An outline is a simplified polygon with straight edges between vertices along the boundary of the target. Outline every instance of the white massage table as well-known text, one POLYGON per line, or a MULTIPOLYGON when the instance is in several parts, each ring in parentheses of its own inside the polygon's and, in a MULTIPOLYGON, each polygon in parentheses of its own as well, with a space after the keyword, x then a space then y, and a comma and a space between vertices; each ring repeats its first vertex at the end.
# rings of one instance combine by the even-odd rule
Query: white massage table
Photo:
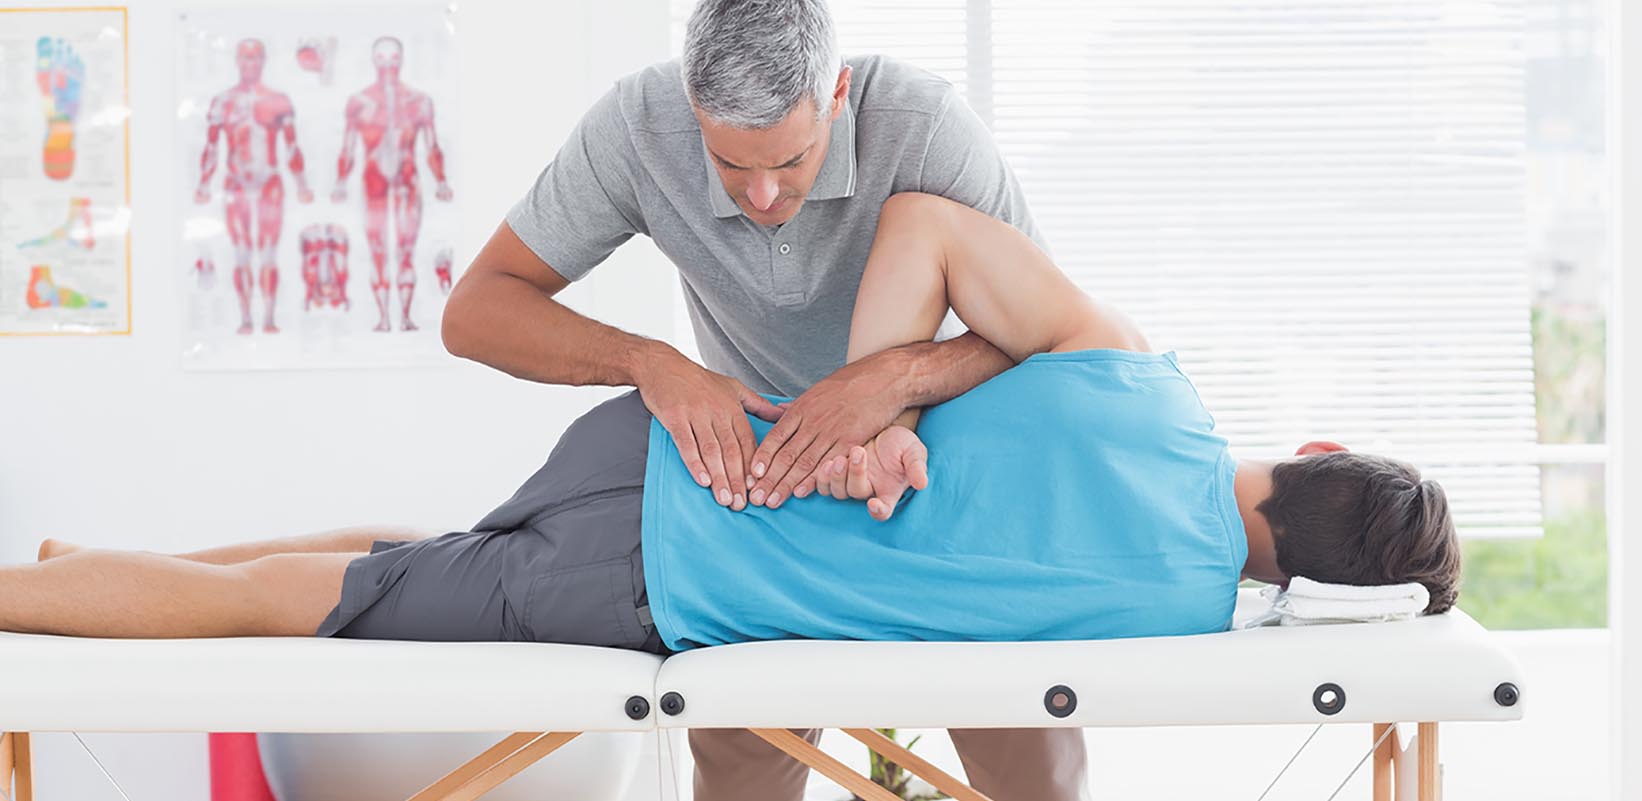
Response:
MULTIPOLYGON (((838 727, 961 801, 987 801, 984 796, 873 731, 873 727, 1078 727, 1309 723, 1373 723, 1375 800, 1391 801, 1394 721, 1418 721, 1417 798, 1438 801, 1437 723, 1447 721, 1502 721, 1522 717, 1518 666, 1473 619, 1457 612, 1399 623, 1269 628, 1187 637, 1032 643, 760 642, 689 651, 664 660, 646 653, 579 646, 518 643, 420 643, 301 638, 243 638, 204 640, 111 640, 0 633, 0 776, 0 791, 19 801, 32 801, 28 732, 48 731, 517 732, 414 796, 414 801, 473 800, 583 732, 706 727, 746 728, 869 801, 895 801, 890 795, 786 729, 838 727)), ((1265 607, 1263 600, 1247 589, 1239 598, 1239 621, 1265 607)))

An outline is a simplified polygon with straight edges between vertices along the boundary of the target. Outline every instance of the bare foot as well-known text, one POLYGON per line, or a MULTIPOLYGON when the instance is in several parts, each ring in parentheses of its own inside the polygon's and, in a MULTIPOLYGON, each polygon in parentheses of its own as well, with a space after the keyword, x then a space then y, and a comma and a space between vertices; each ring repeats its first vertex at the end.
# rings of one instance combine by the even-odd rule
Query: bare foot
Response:
POLYGON ((37 556, 37 561, 45 561, 49 559, 77 552, 83 550, 83 546, 48 538, 43 540, 39 548, 37 556))

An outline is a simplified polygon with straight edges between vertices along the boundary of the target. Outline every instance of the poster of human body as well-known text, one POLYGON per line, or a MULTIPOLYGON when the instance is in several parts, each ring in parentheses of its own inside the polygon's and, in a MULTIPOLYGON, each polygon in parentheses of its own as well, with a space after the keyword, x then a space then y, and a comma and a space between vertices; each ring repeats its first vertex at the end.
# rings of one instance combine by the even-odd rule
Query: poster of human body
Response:
POLYGON ((448 155, 455 143, 456 77, 453 12, 443 5, 340 7, 296 15, 282 7, 187 10, 179 16, 178 158, 182 242, 178 272, 184 298, 185 364, 198 369, 388 366, 443 360, 437 326, 452 283, 458 217, 448 155))
POLYGON ((77 9, 0 9, 0 334, 124 334, 130 331, 128 129, 126 13, 123 8, 77 9))

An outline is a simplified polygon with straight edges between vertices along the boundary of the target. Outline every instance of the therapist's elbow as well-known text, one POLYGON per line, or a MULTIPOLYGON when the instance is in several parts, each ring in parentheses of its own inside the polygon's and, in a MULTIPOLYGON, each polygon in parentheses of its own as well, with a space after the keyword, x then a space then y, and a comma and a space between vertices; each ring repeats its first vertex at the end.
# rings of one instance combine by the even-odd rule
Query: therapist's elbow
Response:
POLYGON ((453 290, 445 306, 441 322, 441 341, 448 353, 459 358, 473 359, 477 358, 476 326, 477 304, 473 297, 472 285, 464 286, 465 281, 459 283, 453 290))

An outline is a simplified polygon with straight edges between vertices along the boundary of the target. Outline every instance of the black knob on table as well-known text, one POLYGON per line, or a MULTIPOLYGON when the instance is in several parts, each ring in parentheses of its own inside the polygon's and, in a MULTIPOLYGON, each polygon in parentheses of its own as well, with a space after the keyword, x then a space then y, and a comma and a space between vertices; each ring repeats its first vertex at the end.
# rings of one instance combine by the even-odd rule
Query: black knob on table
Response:
POLYGON ((1342 688, 1337 684, 1330 682, 1319 685, 1314 691, 1312 698, 1313 706, 1322 714, 1331 716, 1337 714, 1345 707, 1346 697, 1342 688))
POLYGON ((1077 706, 1077 697, 1075 692, 1069 687, 1065 685, 1055 685, 1047 690, 1044 697, 1044 705, 1049 714, 1058 718, 1065 718, 1072 714, 1077 706))

